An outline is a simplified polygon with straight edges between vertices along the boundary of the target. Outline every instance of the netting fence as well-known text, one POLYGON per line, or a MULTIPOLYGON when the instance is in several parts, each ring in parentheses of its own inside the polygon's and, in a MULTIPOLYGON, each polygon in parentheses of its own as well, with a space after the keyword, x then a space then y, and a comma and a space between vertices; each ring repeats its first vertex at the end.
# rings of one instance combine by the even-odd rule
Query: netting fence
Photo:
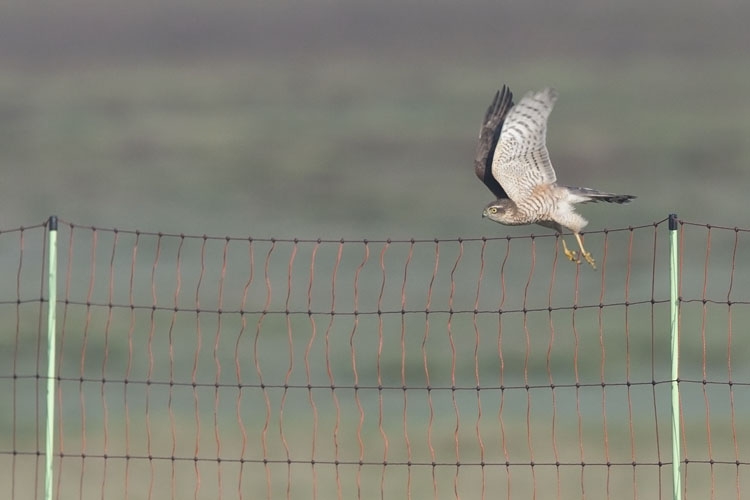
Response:
POLYGON ((598 260, 598 270, 566 261, 558 235, 431 240, 300 240, 156 233, 83 226, 60 220, 58 230, 53 414, 47 401, 47 344, 49 223, 0 231, 2 342, 0 377, 0 491, 4 499, 44 498, 46 415, 53 415, 52 497, 60 499, 129 498, 353 499, 388 498, 667 498, 672 496, 671 384, 679 386, 681 492, 685 498, 739 498, 750 485, 750 257, 750 230, 679 221, 677 225, 681 367, 677 380, 671 376, 669 233, 666 219, 652 224, 586 233, 586 245, 598 260))

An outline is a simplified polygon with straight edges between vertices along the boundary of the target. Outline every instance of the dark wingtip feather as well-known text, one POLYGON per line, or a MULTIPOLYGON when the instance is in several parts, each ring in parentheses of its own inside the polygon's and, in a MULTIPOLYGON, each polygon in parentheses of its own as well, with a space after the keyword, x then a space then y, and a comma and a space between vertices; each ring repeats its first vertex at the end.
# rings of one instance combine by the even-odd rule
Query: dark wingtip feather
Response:
MULTIPOLYGON (((500 93, 499 89, 494 96, 492 101, 490 105, 487 109, 484 118, 483 125, 485 125, 489 122, 491 118, 496 112, 499 103, 500 93)), ((505 88, 503 86, 503 91, 505 88)))
POLYGON ((491 103, 486 111, 483 123, 483 127, 494 127, 496 124, 492 122, 499 120, 500 126, 504 120, 506 114, 513 105, 513 94, 505 84, 501 89, 496 92, 491 103))
POLYGON ((475 161, 475 172, 478 178, 499 198, 507 198, 507 194, 494 177, 491 169, 493 156, 502 128, 505 117, 513 105, 513 95, 508 86, 504 84, 501 89, 496 92, 491 103, 486 111, 479 136, 479 142, 477 146, 477 155, 475 161))

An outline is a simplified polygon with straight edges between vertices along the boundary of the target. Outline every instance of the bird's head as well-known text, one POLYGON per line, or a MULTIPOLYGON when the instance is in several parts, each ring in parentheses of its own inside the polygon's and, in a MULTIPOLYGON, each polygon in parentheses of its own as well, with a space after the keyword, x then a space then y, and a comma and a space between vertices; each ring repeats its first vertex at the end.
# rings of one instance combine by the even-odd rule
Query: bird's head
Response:
POLYGON ((499 199, 488 204, 483 211, 482 216, 490 219, 490 220, 504 224, 513 223, 512 215, 514 210, 514 203, 508 199, 499 199))

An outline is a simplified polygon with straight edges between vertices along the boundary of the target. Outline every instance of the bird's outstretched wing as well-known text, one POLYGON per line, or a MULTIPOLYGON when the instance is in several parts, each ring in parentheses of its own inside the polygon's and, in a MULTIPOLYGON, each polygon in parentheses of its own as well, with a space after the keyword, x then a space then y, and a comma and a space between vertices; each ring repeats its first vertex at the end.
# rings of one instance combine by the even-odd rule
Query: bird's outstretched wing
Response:
POLYGON ((513 105, 513 96, 508 86, 503 86, 502 90, 498 91, 487 110, 480 130, 479 139, 476 150, 475 165, 475 172, 477 176, 495 195, 499 199, 508 198, 508 194, 498 182, 492 172, 493 157, 503 125, 504 119, 513 105))
POLYGON ((556 175, 549 158, 549 154, 545 143, 546 137, 547 120, 557 98, 557 92, 553 89, 548 88, 538 92, 529 92, 514 106, 506 116, 492 162, 492 173, 508 195, 510 199, 517 203, 529 196, 537 186, 551 184, 556 181, 556 175))

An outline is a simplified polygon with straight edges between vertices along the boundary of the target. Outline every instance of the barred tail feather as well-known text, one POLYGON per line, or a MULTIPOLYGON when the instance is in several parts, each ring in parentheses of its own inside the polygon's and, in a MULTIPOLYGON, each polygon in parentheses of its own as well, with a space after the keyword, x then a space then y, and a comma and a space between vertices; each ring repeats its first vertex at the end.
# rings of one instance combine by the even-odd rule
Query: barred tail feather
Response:
POLYGON ((578 203, 597 202, 601 201, 620 204, 628 203, 637 197, 633 195, 625 195, 603 192, 589 188, 581 187, 566 186, 570 194, 579 199, 578 203))

